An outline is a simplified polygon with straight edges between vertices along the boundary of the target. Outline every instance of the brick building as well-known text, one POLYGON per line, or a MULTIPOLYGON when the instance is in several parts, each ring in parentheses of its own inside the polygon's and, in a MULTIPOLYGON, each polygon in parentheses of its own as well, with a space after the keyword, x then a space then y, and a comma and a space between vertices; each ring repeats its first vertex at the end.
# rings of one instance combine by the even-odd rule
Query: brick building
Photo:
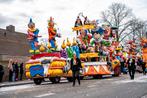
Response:
POLYGON ((5 71, 5 73, 4 80, 8 80, 7 79, 8 74, 6 74, 8 62, 10 58, 16 60, 16 59, 20 62, 24 62, 28 59, 29 53, 29 44, 26 38, 26 34, 18 32, 15 32, 15 27, 11 25, 10 25, 5 28, 7 29, 0 29, 0 64, 4 65, 5 71))

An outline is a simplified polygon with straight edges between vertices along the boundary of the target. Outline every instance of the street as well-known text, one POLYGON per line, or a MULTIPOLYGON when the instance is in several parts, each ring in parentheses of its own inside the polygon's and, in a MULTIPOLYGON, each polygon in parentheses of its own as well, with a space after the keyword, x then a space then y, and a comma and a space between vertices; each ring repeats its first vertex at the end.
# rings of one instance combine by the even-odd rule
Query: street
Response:
POLYGON ((5 87, 0 88, 0 98, 147 98, 147 76, 143 76, 142 74, 136 74, 136 76, 134 80, 130 80, 128 75, 122 75, 119 77, 109 77, 111 76, 101 79, 86 79, 81 81, 81 85, 79 87, 78 82, 75 87, 72 87, 72 83, 67 82, 67 80, 62 80, 61 83, 57 84, 52 84, 49 82, 45 82, 40 85, 31 84, 15 86, 5 87))

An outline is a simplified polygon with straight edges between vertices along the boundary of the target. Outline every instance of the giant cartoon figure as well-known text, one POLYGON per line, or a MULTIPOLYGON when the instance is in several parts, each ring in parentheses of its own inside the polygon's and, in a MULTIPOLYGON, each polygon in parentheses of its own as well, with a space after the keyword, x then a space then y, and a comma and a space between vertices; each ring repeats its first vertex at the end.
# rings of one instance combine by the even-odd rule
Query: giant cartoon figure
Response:
POLYGON ((95 47, 95 51, 98 51, 100 44, 101 39, 100 38, 100 34, 94 33, 93 37, 90 41, 90 45, 94 47, 95 47))
POLYGON ((84 48, 86 49, 87 45, 88 47, 90 43, 90 39, 92 38, 92 35, 88 33, 89 34, 86 33, 84 28, 80 30, 80 35, 78 37, 79 43, 82 44, 83 48, 84 48))
POLYGON ((38 39, 39 35, 38 37, 39 30, 35 28, 35 22, 34 24, 31 18, 30 21, 28 25, 28 38, 26 39, 28 39, 32 50, 37 50, 38 44, 38 39))
MULTIPOLYGON (((77 27, 82 26, 82 22, 79 16, 78 16, 75 22, 75 27, 77 27)), ((77 36, 79 31, 75 31, 77 32, 77 36)))
POLYGON ((58 35, 57 32, 57 31, 54 27, 55 24, 52 17, 50 17, 50 19, 48 23, 48 29, 49 41, 51 45, 52 48, 56 48, 55 43, 56 39, 55 41, 55 37, 60 37, 59 33, 58 35))

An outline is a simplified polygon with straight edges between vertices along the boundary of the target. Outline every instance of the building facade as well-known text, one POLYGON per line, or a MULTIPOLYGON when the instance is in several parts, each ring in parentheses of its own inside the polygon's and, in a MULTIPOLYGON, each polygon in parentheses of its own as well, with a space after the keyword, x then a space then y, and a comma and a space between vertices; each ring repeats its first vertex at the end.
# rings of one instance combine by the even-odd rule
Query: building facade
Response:
POLYGON ((29 53, 29 42, 27 40, 27 35, 23 33, 17 32, 15 31, 15 27, 12 25, 10 25, 5 28, 7 29, 0 29, 0 64, 4 66, 5 71, 4 80, 7 80, 8 74, 7 70, 7 66, 9 61, 9 59, 13 59, 13 61, 17 60, 19 63, 24 62, 28 59, 29 53))

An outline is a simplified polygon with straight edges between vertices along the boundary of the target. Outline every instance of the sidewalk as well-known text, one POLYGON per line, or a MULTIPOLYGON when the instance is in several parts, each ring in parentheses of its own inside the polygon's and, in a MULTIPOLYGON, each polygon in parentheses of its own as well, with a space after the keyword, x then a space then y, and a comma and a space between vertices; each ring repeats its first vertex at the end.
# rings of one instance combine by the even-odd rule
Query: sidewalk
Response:
POLYGON ((33 80, 24 80, 22 81, 9 82, 4 82, 0 83, 0 89, 2 87, 15 86, 19 85, 32 84, 34 83, 33 80))
MULTIPOLYGON (((4 82, 0 83, 0 88, 3 87, 15 86, 22 85, 30 84, 34 84, 34 81, 32 80, 22 80, 22 81, 8 82, 4 82)), ((49 82, 49 79, 47 78, 46 77, 44 82, 49 82)), ((65 80, 65 78, 61 78, 61 80, 65 80)))

